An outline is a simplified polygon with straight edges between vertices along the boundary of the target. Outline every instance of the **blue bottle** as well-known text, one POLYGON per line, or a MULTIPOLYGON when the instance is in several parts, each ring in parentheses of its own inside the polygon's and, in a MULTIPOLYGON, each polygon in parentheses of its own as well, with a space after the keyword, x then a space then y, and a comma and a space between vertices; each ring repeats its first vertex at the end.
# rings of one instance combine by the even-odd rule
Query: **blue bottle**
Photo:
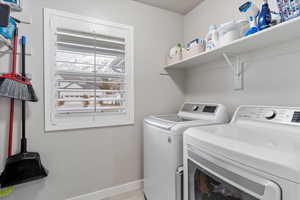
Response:
POLYGON ((14 36, 14 33, 16 29, 17 24, 15 20, 11 17, 9 19, 9 23, 7 27, 0 27, 0 41, 1 39, 8 40, 12 40, 14 36))
POLYGON ((270 27, 270 26, 272 19, 271 15, 271 11, 269 7, 268 0, 264 0, 264 3, 263 3, 261 11, 258 18, 258 27, 260 31, 270 27))

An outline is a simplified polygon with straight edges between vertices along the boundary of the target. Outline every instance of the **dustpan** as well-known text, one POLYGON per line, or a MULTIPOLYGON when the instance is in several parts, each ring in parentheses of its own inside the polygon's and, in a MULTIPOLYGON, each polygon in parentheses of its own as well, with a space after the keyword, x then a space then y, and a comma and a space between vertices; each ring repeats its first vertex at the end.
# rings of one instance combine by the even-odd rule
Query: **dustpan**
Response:
MULTIPOLYGON (((27 152, 26 126, 26 102, 22 100, 22 130, 21 149, 21 153, 8 157, 5 168, 0 177, 0 188, 4 188, 36 180, 41 179, 47 176, 48 172, 44 167, 41 162, 39 153, 33 152, 27 152)), ((22 41, 22 66, 23 70, 22 74, 25 78, 26 73, 25 72, 25 46, 26 40, 23 36, 22 41)))
POLYGON ((30 152, 20 152, 22 153, 9 157, 7 160, 5 168, 2 174, 1 175, 0 180, 1 188, 4 188, 29 182, 41 179, 47 176, 48 172, 47 171, 44 167, 41 162, 40 156, 38 153, 30 152))

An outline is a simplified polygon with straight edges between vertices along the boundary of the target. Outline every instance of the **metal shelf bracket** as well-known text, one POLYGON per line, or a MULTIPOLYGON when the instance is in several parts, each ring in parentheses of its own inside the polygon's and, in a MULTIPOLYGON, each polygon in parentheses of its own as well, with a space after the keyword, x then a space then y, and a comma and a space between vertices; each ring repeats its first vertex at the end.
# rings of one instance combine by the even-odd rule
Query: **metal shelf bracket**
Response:
POLYGON ((234 85, 234 90, 242 90, 243 88, 243 68, 244 64, 241 60, 240 56, 231 56, 229 57, 227 53, 223 53, 223 57, 224 57, 228 65, 233 69, 234 85), (231 61, 230 57, 232 57, 234 58, 234 62, 231 61))

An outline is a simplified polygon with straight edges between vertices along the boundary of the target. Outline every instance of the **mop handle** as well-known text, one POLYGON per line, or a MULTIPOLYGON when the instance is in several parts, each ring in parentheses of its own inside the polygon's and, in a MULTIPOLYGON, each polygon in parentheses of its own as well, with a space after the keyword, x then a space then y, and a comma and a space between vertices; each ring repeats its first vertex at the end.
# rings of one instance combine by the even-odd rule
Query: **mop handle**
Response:
MULTIPOLYGON (((26 153, 27 151, 27 147, 26 130, 26 103, 23 99, 22 104, 22 130, 21 147, 21 153, 26 153)), ((21 49, 22 55, 22 76, 25 77, 26 77, 25 64, 26 66, 26 37, 24 36, 22 36, 21 41, 21 45, 22 51, 21 49)))
MULTIPOLYGON (((9 128, 8 145, 8 156, 11 156, 12 154, 13 138, 14 120, 14 99, 11 99, 10 102, 10 117, 9 128)), ((16 28, 13 41, 13 53, 12 58, 13 56, 12 65, 12 72, 15 73, 16 73, 17 57, 17 50, 18 36, 18 32, 17 28, 16 28)))
POLYGON ((24 78, 26 78, 26 67, 25 69, 26 63, 26 46, 27 40, 25 36, 22 36, 20 40, 21 44, 22 58, 22 71, 21 73, 24 78))

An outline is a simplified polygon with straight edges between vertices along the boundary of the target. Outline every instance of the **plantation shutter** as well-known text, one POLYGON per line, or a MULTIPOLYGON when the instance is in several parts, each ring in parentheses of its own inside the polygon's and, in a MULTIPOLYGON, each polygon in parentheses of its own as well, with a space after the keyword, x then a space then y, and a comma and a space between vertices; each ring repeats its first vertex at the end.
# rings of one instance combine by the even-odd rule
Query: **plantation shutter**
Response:
POLYGON ((46 98, 52 94, 52 101, 48 101, 48 105, 51 109, 50 118, 55 129, 59 129, 59 123, 68 127, 73 123, 82 123, 83 120, 87 121, 83 127, 94 127, 112 125, 121 125, 128 122, 132 118, 133 112, 133 94, 132 57, 130 41, 131 38, 128 29, 116 27, 116 25, 98 24, 67 17, 50 15, 48 18, 51 35, 45 45, 51 45, 52 48, 46 50, 45 56, 49 55, 53 56, 49 63, 44 63, 52 65, 48 75, 45 70, 45 76, 52 75, 51 83, 52 89, 50 94, 45 94, 46 98))
POLYGON ((105 36, 101 35, 85 34, 72 31, 57 29, 56 56, 56 110, 58 114, 64 114, 87 113, 94 112, 106 114, 110 113, 118 114, 126 112, 126 92, 125 63, 124 59, 125 49, 125 44, 124 39, 105 36))

